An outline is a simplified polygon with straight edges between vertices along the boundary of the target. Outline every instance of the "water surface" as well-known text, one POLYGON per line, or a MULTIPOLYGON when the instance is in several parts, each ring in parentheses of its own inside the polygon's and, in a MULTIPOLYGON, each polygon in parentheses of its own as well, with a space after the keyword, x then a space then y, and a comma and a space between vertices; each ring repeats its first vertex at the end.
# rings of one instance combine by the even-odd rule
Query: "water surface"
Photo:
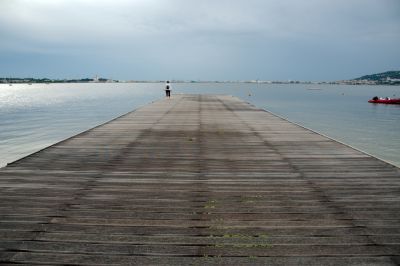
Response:
MULTIPOLYGON (((191 84, 172 84, 172 93, 197 93, 230 94, 241 98, 257 106, 268 110, 295 122, 400 166, 400 105, 383 105, 371 104, 366 101, 376 95, 387 96, 400 95, 400 86, 350 86, 287 84, 283 85, 271 84, 243 84, 235 83, 203 84, 193 83, 191 84)), ((113 84, 21 84, 10 86, 4 84, 0 85, 0 166, 8 163, 76 134, 163 97, 163 84, 157 83, 115 83, 113 84)))

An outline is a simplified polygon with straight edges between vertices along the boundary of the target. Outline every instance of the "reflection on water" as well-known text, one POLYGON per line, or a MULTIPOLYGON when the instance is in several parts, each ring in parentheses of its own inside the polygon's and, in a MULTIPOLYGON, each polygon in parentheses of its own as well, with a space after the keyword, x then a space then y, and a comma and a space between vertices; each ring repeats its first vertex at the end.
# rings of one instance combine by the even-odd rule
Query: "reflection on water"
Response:
MULTIPOLYGON (((400 95, 400 87, 372 86, 297 85, 252 84, 173 84, 173 93, 201 93, 230 94, 241 98, 261 108, 266 109, 300 124, 346 143, 400 166, 400 105, 379 105, 367 103, 368 99, 376 95, 385 97, 386 96, 400 95)), ((52 84, 48 85, 36 84, 30 86, 25 84, 11 86, 0 85, 0 166, 59 141, 158 99, 163 97, 163 84, 145 84, 52 84)))
POLYGON ((12 86, 0 85, 0 166, 10 162, 90 128, 130 111, 160 97, 157 93, 159 84, 52 84, 48 85, 42 84, 29 85, 21 84, 12 86))

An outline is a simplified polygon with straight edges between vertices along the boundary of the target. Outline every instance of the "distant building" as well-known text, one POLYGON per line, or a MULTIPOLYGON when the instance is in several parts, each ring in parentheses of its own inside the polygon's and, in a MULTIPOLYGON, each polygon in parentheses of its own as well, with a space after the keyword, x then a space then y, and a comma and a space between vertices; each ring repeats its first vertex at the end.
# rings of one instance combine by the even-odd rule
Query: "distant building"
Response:
POLYGON ((92 83, 93 82, 95 83, 99 82, 99 78, 97 74, 93 79, 92 83))
POLYGON ((389 82, 400 82, 400 79, 394 78, 386 77, 386 81, 389 82))

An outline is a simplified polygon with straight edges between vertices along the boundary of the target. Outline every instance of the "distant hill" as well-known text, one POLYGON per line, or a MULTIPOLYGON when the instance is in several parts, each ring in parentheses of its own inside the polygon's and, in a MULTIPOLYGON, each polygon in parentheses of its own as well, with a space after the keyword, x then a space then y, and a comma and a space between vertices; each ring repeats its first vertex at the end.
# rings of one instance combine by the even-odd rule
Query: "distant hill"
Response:
POLYGON ((359 81, 367 81, 374 82, 378 84, 400 84, 400 71, 389 71, 385 72, 376 74, 368 75, 366 75, 352 80, 359 81))

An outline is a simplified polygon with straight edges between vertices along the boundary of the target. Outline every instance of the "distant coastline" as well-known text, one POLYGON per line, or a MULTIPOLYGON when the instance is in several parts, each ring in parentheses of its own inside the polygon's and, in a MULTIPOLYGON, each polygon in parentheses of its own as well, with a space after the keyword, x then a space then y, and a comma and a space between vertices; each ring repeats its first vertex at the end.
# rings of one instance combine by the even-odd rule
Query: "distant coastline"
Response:
MULTIPOLYGON (((193 80, 172 80, 173 83, 243 83, 266 84, 321 84, 344 85, 400 85, 400 71, 389 71, 381 73, 368 75, 349 80, 329 81, 309 81, 289 80, 285 81, 279 80, 240 80, 232 81, 228 80, 224 81, 215 81, 193 80)), ((39 84, 62 83, 164 83, 164 80, 118 80, 107 78, 96 77, 92 78, 72 79, 61 79, 39 78, 15 78, 11 77, 7 78, 0 78, 0 84, 39 84)))

